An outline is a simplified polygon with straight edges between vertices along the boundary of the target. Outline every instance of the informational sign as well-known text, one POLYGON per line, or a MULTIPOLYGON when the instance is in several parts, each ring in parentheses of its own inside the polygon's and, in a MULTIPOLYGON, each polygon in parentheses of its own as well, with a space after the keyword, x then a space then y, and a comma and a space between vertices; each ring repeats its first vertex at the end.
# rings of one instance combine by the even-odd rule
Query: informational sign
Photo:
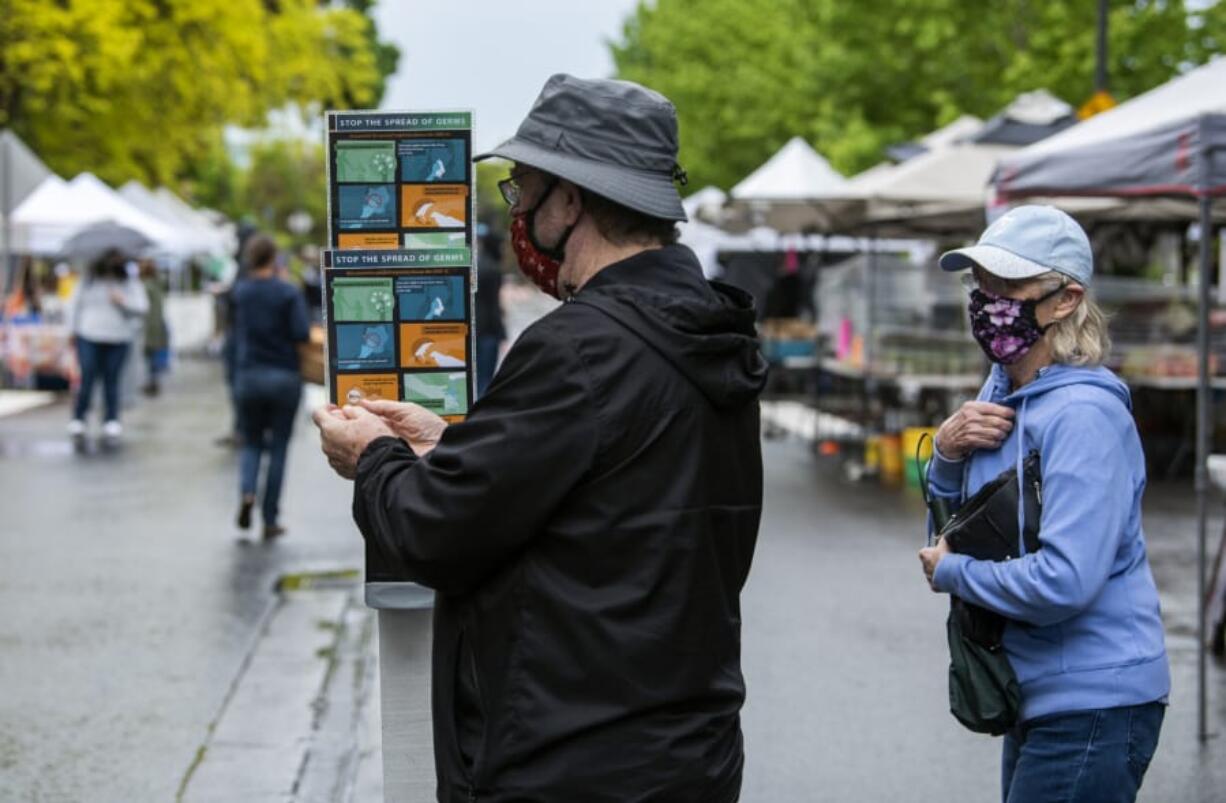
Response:
POLYGON ((472 114, 468 112, 329 112, 327 116, 330 242, 333 248, 379 250, 472 247, 473 217, 473 171, 471 162, 472 114))
POLYGON ((364 398, 414 402, 454 423, 467 415, 473 393, 472 273, 468 249, 432 249, 428 250, 360 251, 331 250, 324 253, 325 311, 328 335, 328 391, 333 404, 344 405, 364 398))
POLYGON ((365 398, 415 402, 454 423, 468 414, 474 391, 473 277, 475 268, 473 240, 474 184, 470 158, 472 134, 470 112, 328 112, 327 125, 330 249, 323 254, 328 395, 339 406, 365 398))

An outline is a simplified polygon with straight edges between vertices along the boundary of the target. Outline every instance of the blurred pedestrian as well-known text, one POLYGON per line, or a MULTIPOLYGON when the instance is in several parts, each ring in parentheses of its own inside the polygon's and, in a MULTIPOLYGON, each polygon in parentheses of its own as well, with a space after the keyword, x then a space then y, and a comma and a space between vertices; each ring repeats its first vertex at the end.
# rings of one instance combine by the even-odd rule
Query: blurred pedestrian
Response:
POLYGON ((237 346, 234 322, 235 318, 233 292, 238 283, 245 278, 250 267, 247 263, 247 244, 251 237, 258 233, 258 229, 249 221, 243 219, 238 226, 237 237, 238 243, 235 258, 237 269, 233 279, 218 294, 216 300, 217 321, 223 335, 221 353, 226 384, 232 412, 230 432, 214 440, 216 445, 224 447, 236 447, 241 445, 243 428, 240 407, 236 396, 237 346))
POLYGON ((155 264, 152 260, 147 259, 140 261, 140 276, 149 301, 149 309, 144 321, 144 336, 143 340, 144 354, 147 371, 146 383, 142 391, 148 396, 156 396, 160 391, 160 376, 168 369, 170 352, 169 333, 165 316, 165 293, 155 264))
POLYGON ((125 257, 115 249, 101 255, 91 266, 87 278, 78 285, 69 306, 69 329, 74 340, 80 371, 80 383, 68 431, 73 438, 82 438, 86 432, 86 418, 90 409, 95 382, 101 377, 103 387, 104 409, 103 436, 112 443, 122 436, 120 417, 120 385, 124 366, 141 317, 147 312, 149 303, 145 290, 139 280, 129 274, 125 257))
POLYGON ((237 523, 242 530, 250 527, 253 508, 256 502, 261 463, 267 455, 261 507, 264 540, 270 540, 285 532, 279 521, 279 506, 288 446, 302 391, 297 345, 308 340, 308 316, 302 291, 277 275, 277 247, 270 237, 258 233, 248 240, 245 253, 248 275, 237 282, 232 292, 233 331, 235 346, 235 391, 242 437, 240 468, 240 504, 237 523))
POLYGON ((740 290, 706 283, 694 252, 676 243, 676 222, 686 219, 678 192, 676 112, 666 98, 631 82, 551 77, 516 136, 491 153, 516 162, 500 189, 511 206, 511 238, 520 270, 545 293, 567 300, 522 334, 465 422, 450 425, 418 405, 382 401, 316 411, 326 455, 342 476, 356 477, 353 511, 368 548, 367 579, 412 580, 435 589, 433 694, 438 799, 731 803, 739 797, 744 756, 739 715, 745 692, 740 663, 740 593, 749 571, 761 513, 762 473, 758 398, 767 372, 755 334, 752 298, 740 290))
POLYGON ((503 240, 498 234, 487 228, 480 241, 481 249, 478 265, 478 287, 476 299, 476 390, 478 398, 483 396, 496 370, 500 348, 506 337, 506 333, 500 297, 502 282, 502 271, 501 267, 503 240))
MULTIPOLYGON (((957 505, 1003 472, 1020 472, 1024 457, 1036 452, 1040 463, 1038 549, 1027 554, 1019 536, 1019 558, 995 563, 951 552, 945 539, 920 553, 931 586, 1006 618, 1002 646, 1020 685, 1020 715, 1002 744, 1002 799, 1010 803, 1033 801, 1134 801, 1156 747, 1171 684, 1158 595, 1148 560, 1141 522, 1141 501, 1146 482, 1145 463, 1126 384, 1102 365, 1110 349, 1106 318, 1088 294, 1094 274, 1089 239, 1073 219, 1052 207, 1025 206, 1009 212, 988 228, 975 246, 944 253, 939 263, 947 271, 965 271, 973 335, 994 365, 977 401, 967 403, 940 426, 931 474, 931 491, 957 505)), ((1021 506, 1018 530, 1025 530, 1025 506, 1021 506)))

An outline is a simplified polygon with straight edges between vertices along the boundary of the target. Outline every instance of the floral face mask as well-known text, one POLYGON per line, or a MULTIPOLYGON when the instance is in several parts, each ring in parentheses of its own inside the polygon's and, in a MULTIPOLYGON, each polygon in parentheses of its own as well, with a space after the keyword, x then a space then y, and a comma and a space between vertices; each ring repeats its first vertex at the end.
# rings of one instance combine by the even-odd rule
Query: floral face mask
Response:
POLYGON ((1027 300, 1012 299, 992 294, 979 289, 972 290, 969 311, 972 333, 978 344, 991 361, 1005 365, 1017 362, 1040 340, 1051 324, 1042 327, 1037 320, 1037 306, 1044 301, 1062 291, 1064 287, 1059 287, 1040 298, 1027 300))

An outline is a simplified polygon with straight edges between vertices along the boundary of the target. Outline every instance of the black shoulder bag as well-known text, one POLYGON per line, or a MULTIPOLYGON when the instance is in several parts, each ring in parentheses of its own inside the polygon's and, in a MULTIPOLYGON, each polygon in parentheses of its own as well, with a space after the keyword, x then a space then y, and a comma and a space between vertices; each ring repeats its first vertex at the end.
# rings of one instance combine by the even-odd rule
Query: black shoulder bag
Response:
MULTIPOLYGON (((1020 707, 1020 687, 1001 644, 1006 620, 1000 615, 951 595, 951 610, 947 623, 947 637, 950 651, 949 688, 951 714, 970 731, 1001 736, 1016 723, 1020 707)), ((980 489, 950 516, 943 500, 931 498, 926 477, 921 477, 921 486, 939 536, 948 540, 951 550, 981 560, 1003 561, 1018 557, 1018 504, 1025 504, 1024 544, 1027 554, 1040 548, 1038 535, 1042 501, 1039 452, 1032 450, 1022 465, 1024 494, 1019 498, 1017 469, 1007 469, 980 489)))

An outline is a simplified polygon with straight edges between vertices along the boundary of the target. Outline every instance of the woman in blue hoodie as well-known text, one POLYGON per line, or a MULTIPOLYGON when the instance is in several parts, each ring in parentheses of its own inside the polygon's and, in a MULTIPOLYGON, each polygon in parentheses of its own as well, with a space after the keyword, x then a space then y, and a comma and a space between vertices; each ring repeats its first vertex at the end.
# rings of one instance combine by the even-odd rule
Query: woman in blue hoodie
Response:
POLYGON ((1171 682, 1158 600, 1141 525, 1141 501, 1147 478, 1126 385, 1102 364, 1110 347, 1105 317, 1087 294, 1094 273, 1089 239, 1074 220, 1052 207, 1023 206, 1008 212, 987 229, 976 245, 943 254, 940 264, 947 271, 965 271, 973 335, 994 364, 980 395, 951 416, 938 431, 929 482, 933 493, 958 503, 1007 469, 1020 467, 1024 456, 1037 449, 1042 470, 1039 550, 1005 562, 978 561, 950 551, 944 541, 920 553, 931 586, 1007 617, 1003 645, 1022 689, 1019 722, 1003 739, 1002 796, 1005 801, 1134 801, 1157 744, 1171 682))

